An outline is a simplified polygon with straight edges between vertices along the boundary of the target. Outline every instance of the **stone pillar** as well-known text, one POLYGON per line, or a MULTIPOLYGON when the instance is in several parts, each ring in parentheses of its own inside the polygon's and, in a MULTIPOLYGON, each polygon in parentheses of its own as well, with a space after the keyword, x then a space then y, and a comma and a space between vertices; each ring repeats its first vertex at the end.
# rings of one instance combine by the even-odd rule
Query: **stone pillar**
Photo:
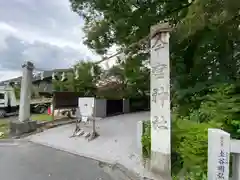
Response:
POLYGON ((32 84, 33 66, 34 68, 33 63, 29 62, 27 62, 21 67, 23 68, 23 72, 21 84, 20 102, 19 117, 19 121, 22 122, 29 121, 30 117, 30 112, 31 94, 32 84))
POLYGON ((15 121, 11 121, 9 127, 11 137, 12 136, 21 136, 22 134, 31 132, 36 130, 37 128, 37 121, 30 121, 30 107, 31 99, 32 79, 32 74, 34 66, 33 65, 31 62, 27 62, 21 67, 23 68, 23 72, 21 84, 20 103, 19 115, 19 119, 15 121))
POLYGON ((170 106, 170 79, 169 46, 169 33, 171 29, 167 23, 156 25, 151 27, 151 57, 150 61, 151 71, 151 81, 150 85, 151 89, 151 127, 151 169, 154 174, 166 180, 171 179, 171 129, 170 106))

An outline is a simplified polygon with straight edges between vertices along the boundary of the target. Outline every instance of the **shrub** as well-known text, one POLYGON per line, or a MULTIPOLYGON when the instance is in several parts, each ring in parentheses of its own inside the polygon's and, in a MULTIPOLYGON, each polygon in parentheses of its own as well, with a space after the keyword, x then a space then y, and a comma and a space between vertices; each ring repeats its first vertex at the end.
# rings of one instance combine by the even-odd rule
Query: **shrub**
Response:
POLYGON ((210 128, 217 127, 217 125, 208 123, 200 123, 192 121, 186 118, 178 118, 180 119, 173 120, 172 123, 172 152, 176 152, 180 157, 181 160, 176 162, 173 162, 173 171, 177 174, 179 169, 183 169, 187 172, 191 172, 195 171, 196 168, 201 170, 203 173, 206 172, 207 168, 207 163, 208 141, 208 136, 207 132, 209 127, 210 128))
POLYGON ((172 180, 183 180, 181 179, 188 180, 207 180, 207 174, 203 172, 201 168, 197 167, 195 167, 191 172, 187 172, 183 175, 172 175, 172 180))
MULTIPOLYGON (((208 128, 220 128, 230 133, 232 138, 240 138, 240 93, 240 89, 237 85, 223 84, 222 85, 209 88, 207 94, 203 96, 194 95, 191 99, 191 103, 196 102, 196 106, 188 106, 187 104, 188 110, 183 114, 181 109, 178 104, 178 109, 172 109, 172 116, 171 141, 172 148, 172 171, 176 176, 180 171, 189 179, 199 180, 206 179, 207 165, 208 136, 207 134, 208 128), (192 110, 188 107, 192 107, 192 110)), ((144 155, 150 157, 151 141, 151 133, 150 121, 148 126, 143 126, 146 128, 150 128, 145 131, 142 139, 143 143, 144 155)), ((179 177, 175 177, 175 179, 179 179, 179 177)))
POLYGON ((0 123, 0 139, 3 139, 8 137, 9 122, 4 120, 1 120, 0 123))
MULTIPOLYGON (((199 176, 200 180, 206 174, 207 166, 207 154, 208 138, 207 134, 208 128, 219 127, 215 124, 210 122, 208 123, 200 123, 193 121, 189 118, 193 116, 187 116, 189 117, 172 119, 172 135, 171 139, 172 149, 172 170, 173 174, 178 174, 180 170, 184 170, 189 176, 194 176, 199 176), (177 158, 174 158, 173 155, 177 155, 177 158)), ((151 128, 150 121, 146 121, 144 124, 144 132, 142 138, 143 152, 143 156, 149 158, 151 153, 151 128)))
POLYGON ((143 157, 145 158, 149 158, 151 155, 151 125, 150 121, 144 121, 143 124, 143 128, 142 143, 142 147, 143 157))
POLYGON ((206 95, 205 99, 201 104, 200 108, 201 114, 206 118, 201 120, 202 121, 207 122, 211 121, 221 125, 222 129, 230 133, 232 138, 236 138, 239 139, 240 137, 240 131, 239 133, 240 125, 240 95, 238 87, 235 85, 224 84, 222 85, 212 89, 210 93, 206 95))

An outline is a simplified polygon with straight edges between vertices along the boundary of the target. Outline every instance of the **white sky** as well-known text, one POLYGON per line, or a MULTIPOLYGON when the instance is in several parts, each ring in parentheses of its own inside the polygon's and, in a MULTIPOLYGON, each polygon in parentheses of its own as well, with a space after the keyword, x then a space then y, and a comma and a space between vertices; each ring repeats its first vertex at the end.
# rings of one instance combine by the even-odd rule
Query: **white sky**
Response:
POLYGON ((74 62, 85 59, 94 60, 98 60, 100 57, 95 54, 82 44, 82 39, 84 35, 81 29, 83 26, 83 20, 75 13, 71 11, 69 0, 7 0, 9 1, 1 0, 0 3, 0 81, 15 77, 21 75, 21 65, 26 60, 34 62, 35 66, 47 70, 57 68, 66 68, 74 64, 74 62))

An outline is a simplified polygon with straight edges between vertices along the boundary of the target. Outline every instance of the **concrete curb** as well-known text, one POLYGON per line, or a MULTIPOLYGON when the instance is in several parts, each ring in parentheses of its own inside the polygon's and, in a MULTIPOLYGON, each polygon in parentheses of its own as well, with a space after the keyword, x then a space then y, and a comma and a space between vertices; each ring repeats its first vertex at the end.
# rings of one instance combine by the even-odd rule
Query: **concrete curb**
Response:
POLYGON ((65 148, 59 147, 52 145, 51 145, 47 143, 39 142, 35 142, 29 139, 28 142, 30 142, 36 144, 45 146, 56 149, 57 150, 69 153, 86 158, 93 160, 98 162, 100 167, 104 168, 107 172, 108 171, 111 169, 113 171, 117 168, 125 175, 125 179, 127 176, 127 179, 125 180, 151 180, 146 178, 138 176, 137 173, 134 172, 130 170, 123 165, 119 163, 116 161, 111 161, 94 156, 90 155, 85 155, 87 154, 77 152, 73 150, 70 150, 65 148), (106 168, 107 166, 107 170, 106 168))
POLYGON ((122 164, 116 163, 115 166, 122 172, 131 179, 133 180, 137 180, 137 179, 141 180, 143 178, 141 177, 124 166, 122 164))
POLYGON ((0 147, 3 146, 15 146, 20 145, 20 143, 24 142, 28 142, 24 139, 0 139, 0 147))
POLYGON ((147 177, 141 177, 132 171, 128 169, 124 166, 122 164, 116 163, 116 167, 119 169, 125 174, 129 177, 133 179, 133 180, 137 179, 142 180, 155 180, 151 178, 151 179, 147 177))
POLYGON ((36 129, 36 130, 28 132, 23 133, 18 135, 10 132, 8 133, 8 137, 6 138, 0 139, 0 143, 12 143, 14 140, 24 138, 28 136, 36 134, 41 132, 47 129, 49 129, 64 125, 72 124, 76 122, 76 120, 72 119, 69 120, 68 118, 64 118, 62 119, 58 119, 54 121, 41 122, 37 122, 36 129), (51 127, 46 127, 48 125, 51 127))
POLYGON ((24 139, 13 139, 7 138, 9 139, 0 139, 0 143, 9 143, 18 142, 27 141, 24 139))
POLYGON ((62 121, 58 120, 60 121, 54 121, 56 122, 52 121, 46 122, 42 122, 38 124, 38 129, 35 131, 29 133, 25 133, 21 135, 17 136, 13 136, 12 139, 19 139, 23 138, 36 134, 43 132, 45 130, 53 128, 64 125, 72 124, 75 123, 75 120, 71 120, 65 121, 67 120, 60 120, 62 121), (47 128, 43 126, 45 126, 50 125, 51 123, 51 127, 47 128))
POLYGON ((43 122, 38 124, 39 128, 44 128, 44 126, 49 125, 53 125, 49 128, 47 129, 53 128, 64 125, 71 124, 75 123, 75 120, 67 120, 69 121, 64 120, 66 121, 62 120, 60 121, 55 121, 43 122))
POLYGON ((74 119, 70 119, 70 120, 67 118, 60 118, 62 119, 57 119, 53 121, 51 121, 39 122, 38 125, 41 125, 39 126, 44 125, 51 123, 60 123, 64 122, 75 121, 74 119))
POLYGON ((16 143, 25 141, 26 143, 26 139, 23 139, 29 136, 37 134, 42 132, 46 129, 49 129, 64 125, 72 124, 75 123, 75 120, 69 120, 67 122, 65 118, 65 120, 61 120, 54 122, 47 122, 39 123, 38 125, 38 129, 35 131, 27 133, 21 134, 23 135, 13 136, 9 135, 9 137, 5 139, 0 139, 0 147, 1 145, 5 145, 9 144, 8 145, 16 143), (53 124, 50 128, 45 128, 44 126, 48 125, 49 124, 53 124), (54 124, 55 122, 57 124, 54 124))

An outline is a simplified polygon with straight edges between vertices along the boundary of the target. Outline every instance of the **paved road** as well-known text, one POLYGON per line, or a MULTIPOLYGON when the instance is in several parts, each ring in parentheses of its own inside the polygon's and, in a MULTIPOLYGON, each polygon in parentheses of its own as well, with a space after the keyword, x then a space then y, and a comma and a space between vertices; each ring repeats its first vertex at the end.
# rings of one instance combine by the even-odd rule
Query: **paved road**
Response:
POLYGON ((39 145, 26 142, 16 145, 0 145, 0 179, 7 180, 112 180, 109 175, 102 170, 99 166, 97 162, 92 160, 77 156, 71 154, 47 147, 39 145))

